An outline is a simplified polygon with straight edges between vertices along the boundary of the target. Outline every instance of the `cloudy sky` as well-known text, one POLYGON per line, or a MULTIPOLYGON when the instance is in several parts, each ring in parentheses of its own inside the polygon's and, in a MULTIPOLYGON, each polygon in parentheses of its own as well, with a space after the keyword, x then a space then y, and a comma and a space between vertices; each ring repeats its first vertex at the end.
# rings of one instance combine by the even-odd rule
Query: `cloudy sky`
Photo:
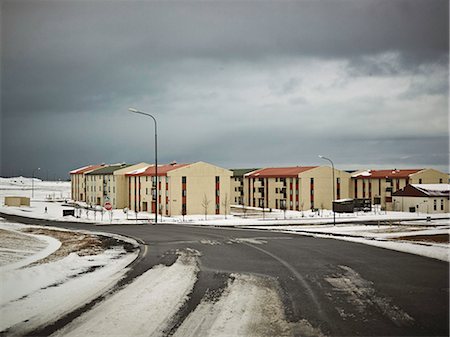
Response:
POLYGON ((411 168, 434 167, 448 172, 449 144, 448 134, 449 18, 449 2, 436 0, 296 1, 87 1, 5 0, 1 4, 1 175, 31 175, 32 169, 40 167, 43 175, 66 177, 68 170, 91 163, 153 161, 153 120, 127 112, 129 106, 154 114, 158 121, 159 162, 189 162, 202 160, 226 167, 252 167, 327 164, 318 158, 318 154, 328 155, 340 169, 371 168, 411 168))

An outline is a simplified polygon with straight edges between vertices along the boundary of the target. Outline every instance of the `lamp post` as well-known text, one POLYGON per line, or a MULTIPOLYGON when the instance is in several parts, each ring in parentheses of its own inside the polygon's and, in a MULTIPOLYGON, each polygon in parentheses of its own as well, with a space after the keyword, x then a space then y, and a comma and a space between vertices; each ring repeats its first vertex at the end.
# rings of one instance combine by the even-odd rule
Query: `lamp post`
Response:
POLYGON ((34 177, 36 169, 38 171, 41 169, 39 168, 35 169, 33 169, 32 176, 32 198, 34 198, 34 177))
POLYGON ((134 108, 128 108, 128 111, 139 114, 147 116, 152 118, 154 122, 155 138, 154 144, 155 148, 154 150, 155 154, 155 161, 154 159, 155 165, 155 204, 156 208, 155 213, 155 225, 157 224, 158 218, 158 214, 159 210, 158 205, 158 197, 159 199, 158 190, 158 171, 157 150, 157 122, 154 116, 148 113, 140 111, 134 108))
POLYGON ((332 160, 328 158, 321 155, 319 155, 319 158, 326 160, 330 162, 332 167, 332 184, 333 192, 332 201, 333 219, 333 226, 337 225, 336 224, 335 218, 335 214, 333 202, 335 197, 335 177, 334 164, 332 160))

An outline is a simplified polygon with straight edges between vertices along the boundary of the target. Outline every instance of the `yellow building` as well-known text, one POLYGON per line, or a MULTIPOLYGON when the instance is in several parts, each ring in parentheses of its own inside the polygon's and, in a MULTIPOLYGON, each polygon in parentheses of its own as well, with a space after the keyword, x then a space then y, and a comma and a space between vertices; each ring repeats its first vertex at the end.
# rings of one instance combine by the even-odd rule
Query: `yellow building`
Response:
POLYGON ((128 207, 128 198, 129 194, 128 189, 128 180, 125 174, 131 171, 135 171, 145 169, 152 165, 143 162, 138 164, 137 164, 118 169, 113 172, 113 183, 114 185, 112 189, 109 189, 109 199, 112 204, 112 208, 124 208, 128 207))
POLYGON ((352 198, 369 198, 373 204, 380 205, 384 209, 393 211, 392 198, 393 193, 403 188, 409 184, 439 184, 446 183, 447 174, 441 172, 434 169, 395 169, 391 170, 373 170, 359 171, 352 174, 352 198))
POLYGON ((244 202, 246 206, 294 210, 321 209, 332 209, 332 200, 349 197, 350 178, 352 177, 346 172, 335 169, 334 172, 335 195, 333 196, 333 187, 332 168, 325 166, 299 166, 295 167, 264 168, 245 174, 244 187, 244 202))
POLYGON ((199 214, 229 214, 230 208, 230 179, 232 172, 226 169, 203 162, 197 162, 190 164, 171 164, 158 166, 157 178, 155 174, 155 168, 153 164, 141 169, 130 171, 126 173, 128 188, 128 206, 131 210, 156 213, 156 196, 158 197, 159 213, 167 216, 199 214))
POLYGON ((113 205, 117 203, 116 196, 116 177, 114 174, 115 171, 123 169, 132 166, 129 164, 122 163, 120 164, 107 165, 91 171, 86 173, 85 172, 86 182, 86 202, 91 205, 99 205, 103 206, 108 200, 113 205))
POLYGON ((85 174, 95 170, 104 166, 105 165, 90 165, 73 170, 69 172, 71 181, 71 196, 72 200, 77 201, 81 201, 86 202, 86 195, 87 191, 86 182, 86 176, 85 174))
POLYGON ((411 184, 398 191, 393 193, 393 211, 395 211, 425 213, 429 214, 438 213, 449 213, 450 184, 411 184))
POLYGON ((244 205, 244 175, 253 171, 258 170, 255 168, 251 169, 231 169, 232 173, 233 171, 233 175, 231 178, 231 184, 230 188, 231 198, 231 204, 234 205, 244 205))

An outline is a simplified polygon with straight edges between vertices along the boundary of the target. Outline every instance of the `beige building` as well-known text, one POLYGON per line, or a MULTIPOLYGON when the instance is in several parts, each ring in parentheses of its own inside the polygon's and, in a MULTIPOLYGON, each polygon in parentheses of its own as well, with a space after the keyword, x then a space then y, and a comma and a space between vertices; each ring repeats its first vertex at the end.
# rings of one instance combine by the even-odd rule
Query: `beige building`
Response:
POLYGON ((100 205, 102 206, 108 201, 112 203, 112 205, 117 204, 116 195, 116 177, 114 174, 115 171, 123 169, 131 166, 130 164, 120 163, 122 164, 107 165, 91 171, 84 174, 86 178, 86 202, 91 205, 100 205))
POLYGON ((332 200, 336 199, 347 198, 349 195, 350 180, 351 176, 346 172, 334 169, 335 177, 334 183, 332 176, 333 171, 331 167, 323 166, 310 166, 302 167, 299 166, 295 167, 265 168, 245 174, 244 185, 244 203, 247 206, 294 210, 321 209, 332 209, 332 200), (335 184, 335 196, 332 195, 333 183, 335 184))
POLYGON ((425 213, 429 214, 436 213, 449 213, 450 184, 411 184, 398 191, 393 193, 393 211, 425 213))
POLYGON ((154 165, 131 171, 126 173, 128 188, 128 206, 131 210, 156 213, 156 197, 158 197, 159 213, 166 216, 198 214, 204 214, 206 209, 207 214, 229 214, 230 208, 230 179, 232 172, 226 169, 203 162, 198 162, 190 164, 171 164, 158 166, 158 174, 156 178, 154 165))
POLYGON ((152 165, 143 162, 138 164, 137 164, 116 170, 113 173, 113 179, 114 187, 109 189, 109 199, 112 204, 113 208, 124 208, 128 207, 128 198, 129 194, 128 189, 128 180, 125 174, 131 171, 135 171, 145 169, 152 165))
POLYGON ((403 188, 409 184, 437 184, 446 183, 447 178, 447 174, 438 171, 433 169, 395 169, 391 170, 373 170, 359 171, 352 174, 351 198, 366 198, 371 199, 372 203, 378 205, 387 210, 393 210, 392 199, 393 193, 403 188))
POLYGON ((85 174, 102 167, 105 165, 90 165, 73 170, 69 172, 71 181, 71 196, 72 200, 77 201, 81 201, 86 202, 86 195, 87 191, 86 182, 86 178, 85 174))
POLYGON ((258 170, 255 168, 251 169, 231 169, 232 173, 233 171, 233 175, 231 178, 231 184, 230 188, 231 198, 231 204, 234 205, 244 205, 244 175, 253 171, 258 170))

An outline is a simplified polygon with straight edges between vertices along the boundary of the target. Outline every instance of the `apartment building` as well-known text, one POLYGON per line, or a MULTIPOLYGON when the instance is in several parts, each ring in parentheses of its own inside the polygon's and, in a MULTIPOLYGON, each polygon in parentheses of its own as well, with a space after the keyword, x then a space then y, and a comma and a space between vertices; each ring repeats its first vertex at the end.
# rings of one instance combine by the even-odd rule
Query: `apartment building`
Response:
POLYGON ((86 202, 86 195, 87 191, 86 182, 86 173, 88 173, 104 166, 104 164, 100 165, 90 165, 73 170, 69 172, 71 181, 71 198, 76 201, 81 201, 86 202))
POLYGON ((245 174, 244 185, 244 204, 248 206, 295 210, 320 209, 331 209, 332 205, 332 200, 349 197, 349 192, 351 175, 349 173, 335 169, 334 172, 334 182, 332 168, 325 166, 299 166, 291 167, 264 168, 245 174), (335 184, 335 193, 334 197, 332 196, 333 184, 335 184))
POLYGON ((393 211, 426 213, 449 213, 450 184, 443 183, 445 184, 414 184, 408 185, 401 189, 393 193, 393 211))
POLYGON ((234 205, 244 205, 244 175, 253 171, 257 170, 257 168, 254 168, 250 169, 231 169, 233 175, 231 178, 231 185, 230 189, 231 197, 231 204, 234 205))
POLYGON ((230 208, 230 179, 233 173, 226 169, 203 162, 198 162, 190 164, 179 164, 175 163, 158 166, 157 176, 153 165, 125 173, 128 186, 128 206, 131 210, 156 213, 156 198, 158 198, 159 214, 168 216, 198 214, 204 214, 206 209, 207 214, 229 214, 230 208))
POLYGON ((150 166, 150 164, 143 162, 140 163, 136 164, 119 169, 113 171, 112 183, 115 185, 108 189, 108 196, 113 208, 124 208, 128 207, 128 179, 125 174, 133 171, 141 170, 150 166))
POLYGON ((439 184, 446 183, 447 179, 447 174, 441 172, 434 169, 394 169, 390 170, 371 170, 359 171, 352 174, 351 198, 366 198, 371 199, 372 203, 376 205, 381 205, 382 209, 393 210, 392 198, 394 193, 399 190, 404 188, 409 184, 439 184))
POLYGON ((89 172, 85 173, 86 179, 86 203, 93 205, 103 205, 107 201, 111 202, 113 205, 117 203, 116 196, 116 177, 114 174, 115 171, 123 169, 131 166, 131 164, 120 163, 120 164, 106 165, 97 169, 93 170, 89 172))

